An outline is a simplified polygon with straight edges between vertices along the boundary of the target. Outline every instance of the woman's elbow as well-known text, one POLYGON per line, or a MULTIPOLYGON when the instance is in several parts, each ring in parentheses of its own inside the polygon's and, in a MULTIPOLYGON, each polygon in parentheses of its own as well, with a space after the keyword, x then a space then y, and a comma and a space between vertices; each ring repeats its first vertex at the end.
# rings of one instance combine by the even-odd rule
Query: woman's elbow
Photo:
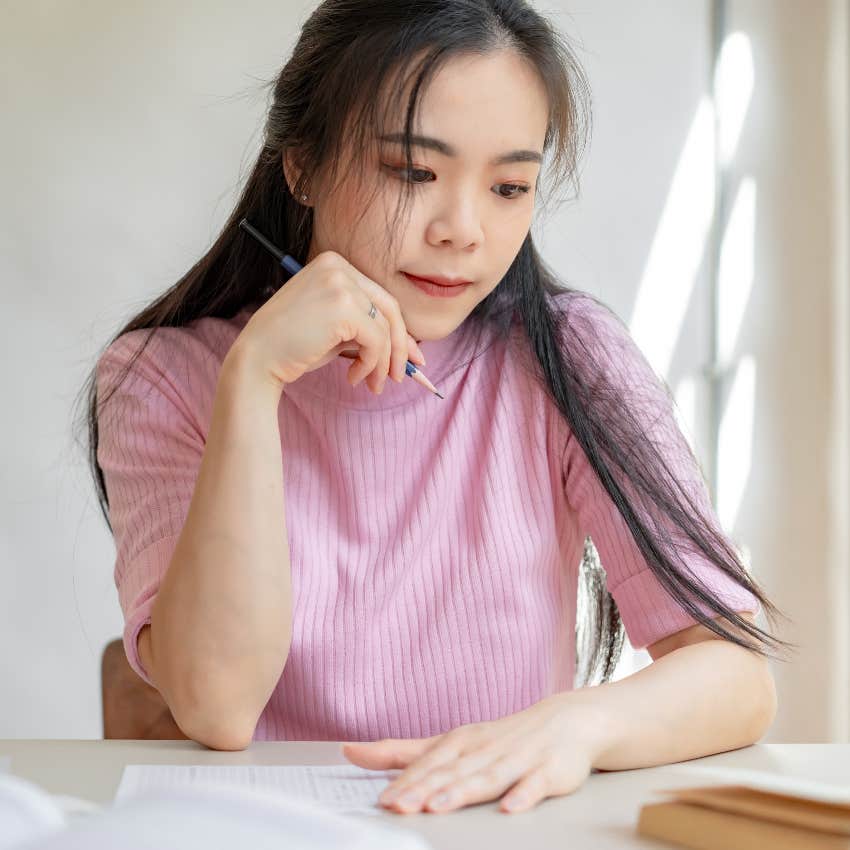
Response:
POLYGON ((222 696, 222 687, 209 688, 208 677, 206 687, 186 687, 176 694, 171 708, 175 721, 186 736, 211 749, 232 751, 245 749, 251 744, 258 719, 256 714, 222 696))
POLYGON ((252 743, 255 725, 229 718, 225 719, 211 718, 197 713, 182 720, 175 714, 175 718, 182 731, 191 739, 210 749, 226 751, 239 751, 244 750, 252 743))

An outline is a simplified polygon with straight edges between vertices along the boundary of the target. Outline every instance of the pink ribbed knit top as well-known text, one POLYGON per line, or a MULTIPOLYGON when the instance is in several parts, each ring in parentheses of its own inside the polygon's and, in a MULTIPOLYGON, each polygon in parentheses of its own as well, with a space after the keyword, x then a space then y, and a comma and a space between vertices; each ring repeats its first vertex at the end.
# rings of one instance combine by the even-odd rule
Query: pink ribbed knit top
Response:
MULTIPOLYGON (((586 535, 594 541, 632 646, 642 648, 695 622, 663 589, 643 559, 627 527, 554 403, 521 363, 522 334, 478 341, 476 348, 458 349, 459 329, 440 341, 422 341, 426 374, 446 397, 442 401, 408 377, 400 384, 388 379, 380 397, 345 380, 351 361, 341 357, 286 387, 279 403, 286 524, 291 562, 294 621, 291 648, 280 678, 257 724, 254 740, 372 740, 383 737, 423 737, 516 712, 553 693, 574 687, 577 576, 586 535)), ((245 309, 231 319, 207 318, 157 332, 101 416, 97 458, 103 472, 116 548, 114 576, 125 621, 123 642, 130 665, 149 684, 135 645, 181 532, 204 449, 221 362, 251 314, 245 309)), ((666 392, 620 320, 586 295, 561 293, 556 304, 570 307, 598 369, 636 399, 634 408, 689 490, 711 509, 701 473, 689 455, 666 392)), ((684 553, 689 568, 735 611, 760 611, 758 600, 709 563, 684 553)), ((114 341, 97 363, 97 384, 101 398, 148 332, 136 330, 114 341)))

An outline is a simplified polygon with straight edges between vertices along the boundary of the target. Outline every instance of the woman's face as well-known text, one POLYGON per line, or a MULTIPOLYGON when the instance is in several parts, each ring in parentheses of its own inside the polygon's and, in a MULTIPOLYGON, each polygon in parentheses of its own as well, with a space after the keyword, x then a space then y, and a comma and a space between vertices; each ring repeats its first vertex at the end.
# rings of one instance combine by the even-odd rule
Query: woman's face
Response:
MULTIPOLYGON (((378 186, 378 192, 368 205, 352 181, 345 180, 334 194, 312 193, 308 201, 314 206, 314 231, 307 261, 326 249, 339 252, 364 275, 379 283, 398 300, 408 331, 418 340, 438 340, 451 333, 500 282, 521 247, 531 225, 549 109, 544 89, 533 68, 511 51, 501 51, 487 56, 454 57, 437 73, 420 99, 419 122, 412 132, 439 142, 412 146, 413 169, 404 169, 404 145, 387 140, 377 143, 363 175, 372 192, 378 186), (434 297, 410 282, 403 272, 425 277, 434 275, 473 281, 452 297, 434 297), (415 183, 408 213, 401 215, 392 254, 387 250, 388 236, 404 180, 415 183), (518 151, 534 152, 497 164, 498 157, 518 151)), ((402 119, 391 132, 403 131, 402 119)))

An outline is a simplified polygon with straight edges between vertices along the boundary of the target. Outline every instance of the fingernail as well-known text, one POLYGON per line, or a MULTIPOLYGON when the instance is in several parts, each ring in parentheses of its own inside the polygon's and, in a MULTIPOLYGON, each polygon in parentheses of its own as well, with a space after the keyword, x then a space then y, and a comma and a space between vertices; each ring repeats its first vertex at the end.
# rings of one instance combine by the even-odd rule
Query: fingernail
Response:
POLYGON ((525 803, 525 799, 521 796, 518 795, 513 797, 507 798, 505 801, 505 807, 510 810, 514 810, 522 807, 525 803))
POLYGON ((415 349, 415 350, 419 357, 423 365, 425 365, 426 361, 426 360, 420 349, 418 345, 417 345, 415 349))
POLYGON ((398 801, 398 805, 404 808, 414 807, 420 805, 421 799, 419 795, 415 793, 411 793, 401 797, 398 801))

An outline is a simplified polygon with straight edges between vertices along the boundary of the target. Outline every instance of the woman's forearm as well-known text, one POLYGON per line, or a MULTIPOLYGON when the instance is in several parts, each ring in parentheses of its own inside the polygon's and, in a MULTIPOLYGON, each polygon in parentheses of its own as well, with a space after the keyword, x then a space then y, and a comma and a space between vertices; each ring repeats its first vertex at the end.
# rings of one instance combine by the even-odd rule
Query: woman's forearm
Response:
POLYGON ((709 639, 678 648, 631 675, 618 681, 562 693, 556 696, 577 712, 594 741, 593 766, 601 770, 618 770, 653 766, 681 761, 751 745, 760 739, 771 725, 776 714, 776 695, 774 681, 766 659, 726 640, 709 639))
POLYGON ((185 523, 153 606, 147 645, 152 670, 148 671, 185 734, 213 748, 240 749, 250 743, 257 720, 280 677, 289 651, 291 632, 291 582, 288 539, 285 526, 281 444, 277 412, 281 393, 255 377, 233 348, 220 372, 207 442, 185 523))

